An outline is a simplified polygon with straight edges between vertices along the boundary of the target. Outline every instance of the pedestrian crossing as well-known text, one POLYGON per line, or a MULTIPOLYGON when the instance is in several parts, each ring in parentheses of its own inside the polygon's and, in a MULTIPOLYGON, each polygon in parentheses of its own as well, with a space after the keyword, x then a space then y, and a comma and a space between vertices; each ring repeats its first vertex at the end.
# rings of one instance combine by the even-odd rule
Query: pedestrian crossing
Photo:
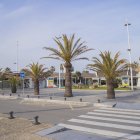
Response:
POLYGON ((126 119, 132 119, 130 118, 136 119, 140 119, 140 117, 136 116, 132 116, 128 115, 130 116, 126 115, 128 116, 124 115, 120 115, 116 113, 117 114, 111 114, 99 112, 88 112, 88 114, 93 115, 101 115, 102 117, 102 114, 107 117, 120 117, 126 119))
POLYGON ((88 114, 78 116, 78 117, 70 119, 65 123, 60 123, 59 126, 62 126, 67 128, 84 132, 91 133, 99 135, 103 135, 109 137, 115 137, 118 139, 125 139, 140 140, 140 110, 131 110, 125 109, 107 108, 98 108, 100 109, 96 109, 91 112, 86 113, 88 114))

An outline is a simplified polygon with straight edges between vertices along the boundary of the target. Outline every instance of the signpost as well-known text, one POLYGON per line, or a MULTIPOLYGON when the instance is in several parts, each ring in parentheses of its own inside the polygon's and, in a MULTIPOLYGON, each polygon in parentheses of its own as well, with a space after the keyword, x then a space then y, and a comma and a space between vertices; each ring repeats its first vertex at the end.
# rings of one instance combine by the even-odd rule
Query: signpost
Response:
POLYGON ((23 96, 24 94, 24 81, 25 73, 24 72, 20 72, 20 77, 23 81, 23 96))

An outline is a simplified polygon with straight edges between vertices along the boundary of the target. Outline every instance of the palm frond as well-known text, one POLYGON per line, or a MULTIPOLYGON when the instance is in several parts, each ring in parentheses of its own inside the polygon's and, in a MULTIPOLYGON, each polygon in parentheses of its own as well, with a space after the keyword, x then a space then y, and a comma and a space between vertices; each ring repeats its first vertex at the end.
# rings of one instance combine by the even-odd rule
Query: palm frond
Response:
POLYGON ((83 60, 90 60, 86 57, 80 57, 82 58, 77 58, 72 61, 83 60))
POLYGON ((111 55, 111 52, 110 51, 106 51, 104 52, 100 52, 100 58, 94 57, 92 59, 93 64, 89 64, 88 67, 90 69, 95 71, 99 71, 107 78, 112 78, 112 79, 118 76, 122 70, 123 70, 127 67, 126 63, 127 63, 126 59, 119 59, 119 57, 120 53, 118 51, 113 58, 111 55))
MULTIPOLYGON (((59 38, 55 38, 54 40, 57 45, 59 49, 58 50, 53 48, 54 47, 44 47, 44 49, 48 50, 52 53, 47 57, 42 57, 45 58, 49 58, 61 60, 65 62, 71 63, 71 62, 76 60, 83 59, 82 57, 79 57, 80 55, 89 51, 93 50, 94 49, 89 49, 85 44, 84 46, 85 42, 80 42, 81 40, 81 38, 79 38, 74 42, 75 37, 74 33, 69 39, 66 34, 63 34, 61 38, 61 41, 59 38)), ((86 58, 84 57, 84 59, 88 59, 86 58)))
POLYGON ((49 56, 47 57, 42 57, 41 59, 47 58, 52 59, 60 60, 60 58, 58 57, 53 57, 49 56))

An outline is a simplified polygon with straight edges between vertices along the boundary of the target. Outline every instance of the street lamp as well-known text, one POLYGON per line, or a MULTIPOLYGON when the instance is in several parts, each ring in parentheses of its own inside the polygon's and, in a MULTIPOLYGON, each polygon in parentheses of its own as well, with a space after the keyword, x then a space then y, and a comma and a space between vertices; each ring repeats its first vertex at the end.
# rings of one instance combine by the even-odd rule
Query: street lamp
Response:
POLYGON ((63 75, 64 70, 64 66, 65 65, 61 64, 59 66, 59 87, 60 89, 62 85, 63 86, 63 80, 64 76, 61 76, 61 71, 63 75), (61 81, 61 79, 62 79, 62 80, 61 81), (61 83, 62 81, 62 84, 61 83))
POLYGON ((16 57, 17 61, 16 59, 17 69, 17 74, 19 70, 19 42, 17 40, 17 59, 16 57))
POLYGON ((128 50, 127 48, 129 55, 129 59, 130 67, 131 81, 131 90, 133 90, 133 78, 132 67, 131 63, 132 64, 131 54, 131 50, 130 39, 129 31, 129 27, 131 24, 127 22, 124 26, 128 27, 127 28, 128 44, 128 50))
POLYGON ((16 62, 12 63, 15 65, 15 70, 14 70, 16 74, 17 70, 17 63, 16 62))
MULTIPOLYGON (((63 64, 59 64, 59 90, 61 87, 61 65, 63 64)), ((58 40, 62 39, 62 37, 56 37, 57 41, 58 40)))
POLYGON ((59 66, 59 90, 61 87, 61 63, 59 66))

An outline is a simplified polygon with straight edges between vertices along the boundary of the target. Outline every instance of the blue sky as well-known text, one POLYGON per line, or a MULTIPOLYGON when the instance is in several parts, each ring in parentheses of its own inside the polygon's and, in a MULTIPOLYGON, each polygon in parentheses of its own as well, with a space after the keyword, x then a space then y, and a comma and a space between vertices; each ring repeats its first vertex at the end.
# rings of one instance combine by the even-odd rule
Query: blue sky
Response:
MULTIPOLYGON (((22 68, 32 62, 38 62, 46 65, 44 66, 49 67, 52 65, 56 66, 56 70, 58 71, 59 61, 43 59, 40 58, 48 55, 48 52, 42 49, 45 46, 49 46, 56 47, 52 37, 61 36, 61 34, 65 34, 70 35, 74 33, 76 34, 76 38, 81 37, 83 41, 86 41, 87 46, 90 48, 94 48, 95 50, 86 54, 90 59, 94 56, 98 56, 99 50, 103 51, 108 50, 112 51, 114 53, 120 50, 121 54, 121 57, 129 58, 127 50, 128 46, 127 41, 127 36, 126 27, 124 27, 126 17, 131 24, 133 24, 129 27, 130 35, 130 39, 132 50, 132 60, 138 61, 140 54, 139 50, 140 46, 140 21, 139 17, 140 13, 140 0, 0 0, 0 63, 0 67, 4 68, 9 66, 12 70, 16 70, 16 65, 15 65, 17 53, 17 47, 16 42, 19 41, 19 67, 22 68)), ((83 71, 86 65, 91 62, 85 61, 78 62, 73 63, 75 70, 83 71)))

